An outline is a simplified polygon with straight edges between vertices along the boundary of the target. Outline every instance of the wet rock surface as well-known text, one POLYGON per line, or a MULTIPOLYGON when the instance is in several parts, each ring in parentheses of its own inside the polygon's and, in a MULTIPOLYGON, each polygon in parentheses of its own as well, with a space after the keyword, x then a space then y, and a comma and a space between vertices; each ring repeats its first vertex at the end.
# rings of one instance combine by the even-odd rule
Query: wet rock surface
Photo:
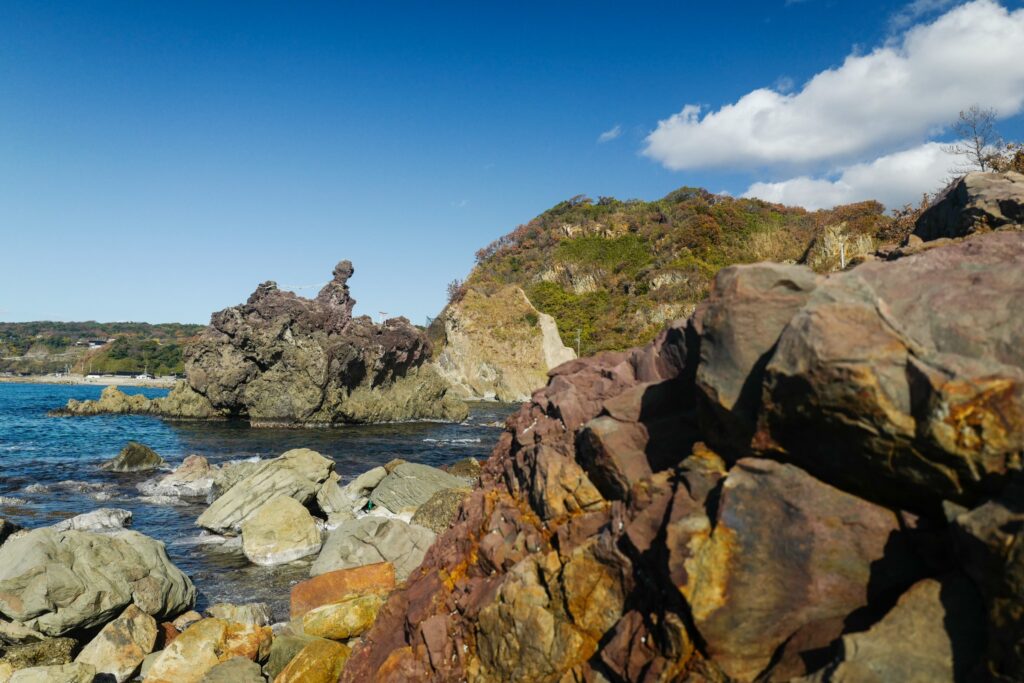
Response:
POLYGON ((562 365, 508 424, 475 489, 406 583, 391 595, 345 665, 341 680, 692 681, 1016 680, 1023 670, 1020 596, 1021 497, 1018 486, 1024 424, 1024 320, 1007 303, 1024 300, 1024 234, 999 232, 962 239, 889 262, 871 261, 825 278, 788 266, 737 266, 722 271, 707 304, 642 348, 598 355, 562 365))
POLYGON ((165 465, 167 463, 156 452, 143 444, 135 442, 129 442, 116 457, 104 463, 100 468, 113 472, 143 472, 153 470, 165 465))

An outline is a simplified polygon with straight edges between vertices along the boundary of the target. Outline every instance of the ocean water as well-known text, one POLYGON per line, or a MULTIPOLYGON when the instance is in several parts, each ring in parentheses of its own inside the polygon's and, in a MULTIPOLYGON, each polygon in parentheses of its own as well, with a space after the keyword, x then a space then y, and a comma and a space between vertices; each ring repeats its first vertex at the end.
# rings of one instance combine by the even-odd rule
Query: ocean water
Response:
MULTIPOLYGON (((289 590, 292 584, 308 577, 309 561, 274 567, 251 566, 238 548, 215 543, 193 523, 205 506, 201 504, 171 505, 145 501, 135 485, 155 474, 118 474, 99 470, 100 463, 116 455, 130 439, 152 447, 174 467, 188 454, 197 453, 216 463, 239 459, 276 457, 290 448, 309 447, 334 460, 343 481, 395 458, 437 466, 467 457, 486 458, 497 441, 503 421, 517 407, 495 403, 471 404, 470 418, 463 424, 419 423, 294 430, 252 429, 241 423, 178 423, 145 416, 47 417, 47 410, 63 406, 69 399, 97 398, 102 387, 0 383, 0 516, 32 529, 102 507, 124 508, 133 512, 132 528, 164 542, 172 562, 192 577, 199 591, 199 607, 223 601, 236 603, 260 601, 269 603, 277 620, 287 619, 289 590)), ((155 397, 167 393, 161 389, 125 388, 126 392, 155 397)))

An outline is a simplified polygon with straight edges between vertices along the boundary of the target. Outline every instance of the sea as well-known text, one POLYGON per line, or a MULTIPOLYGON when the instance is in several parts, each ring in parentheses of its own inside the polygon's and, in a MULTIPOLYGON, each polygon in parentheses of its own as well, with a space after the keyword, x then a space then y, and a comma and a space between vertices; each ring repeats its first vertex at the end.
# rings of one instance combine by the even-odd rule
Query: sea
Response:
MULTIPOLYGON (((175 422, 147 416, 109 415, 86 417, 49 417, 47 411, 64 406, 69 399, 98 399, 102 387, 36 384, 0 384, 0 516, 30 529, 103 507, 125 508, 133 513, 132 528, 165 543, 170 560, 191 577, 199 590, 198 608, 221 602, 269 604, 276 620, 287 620, 290 586, 309 577, 309 560, 273 567, 250 565, 236 544, 225 544, 194 525, 205 506, 201 503, 169 504, 145 498, 135 485, 159 473, 121 474, 100 470, 101 463, 117 454, 131 439, 148 445, 174 468, 189 454, 201 454, 214 463, 256 458, 273 458, 292 448, 308 447, 333 460, 344 482, 371 468, 397 458, 438 467, 468 457, 485 459, 497 441, 504 421, 517 406, 497 403, 471 403, 469 420, 460 424, 430 422, 301 429, 253 429, 240 422, 175 422)), ((126 394, 141 393, 151 398, 166 395, 167 389, 123 387, 126 394)))

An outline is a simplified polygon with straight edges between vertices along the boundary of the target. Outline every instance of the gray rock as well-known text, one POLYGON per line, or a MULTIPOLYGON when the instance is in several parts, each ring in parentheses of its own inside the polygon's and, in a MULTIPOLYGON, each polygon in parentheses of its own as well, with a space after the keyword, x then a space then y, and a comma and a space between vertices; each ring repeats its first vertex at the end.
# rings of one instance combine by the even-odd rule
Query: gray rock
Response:
POLYGON ((132 513, 128 510, 113 508, 102 508, 78 515, 49 526, 56 531, 92 531, 97 532, 121 530, 131 525, 132 519, 132 513))
POLYGON ((18 622, 0 620, 0 644, 13 645, 28 643, 38 642, 45 639, 45 635, 18 622))
POLYGON ((263 683, 267 680, 263 676, 261 667, 256 663, 244 657, 237 656, 215 666, 207 672, 200 683, 263 683))
POLYGON ((987 173, 975 172, 966 175, 952 182, 919 217, 915 226, 914 235, 926 241, 944 238, 962 237, 980 231, 1014 227, 1024 230, 1024 174, 1012 172, 1002 173, 987 173))
POLYGON ((145 679, 154 662, 159 658, 162 653, 162 649, 161 651, 156 651, 149 654, 144 658, 139 671, 139 676, 143 679, 145 679))
POLYGON ((228 603, 219 603, 209 607, 206 612, 209 616, 239 623, 263 626, 271 624, 273 620, 269 606, 265 603, 251 603, 240 605, 236 605, 228 603))
POLYGON ((50 636, 59 636, 73 630, 96 627, 108 622, 131 603, 159 620, 170 618, 189 609, 195 602, 196 590, 190 579, 170 562, 163 543, 132 531, 100 534, 80 531, 57 531, 42 527, 0 546, 0 614, 50 636))
POLYGON ((234 485, 257 471, 266 462, 258 459, 246 459, 248 460, 233 461, 222 464, 213 475, 213 483, 211 493, 214 499, 222 495, 234 485))
POLYGON ((241 531, 242 523, 259 508, 273 498, 286 495, 305 505, 313 499, 333 469, 334 462, 309 449, 293 449, 274 459, 259 463, 252 473, 236 483, 208 507, 197 520, 197 525, 218 533, 237 533, 241 531))
POLYGON ((391 518, 368 516, 362 518, 344 522, 328 536, 318 557, 311 567, 311 575, 316 576, 333 570, 351 568, 379 562, 390 562, 394 565, 396 578, 400 581, 407 577, 422 561, 427 550, 435 539, 435 534, 428 529, 391 518))
POLYGON ((466 482, 437 468, 415 463, 404 463, 399 465, 373 489, 370 500, 374 505, 382 507, 395 514, 414 511, 438 491, 444 489, 464 487, 466 482))
POLYGON ((144 445, 134 441, 130 441, 119 454, 101 465, 101 469, 109 471, 122 473, 133 472, 141 472, 153 470, 167 464, 156 452, 144 445))
POLYGON ((15 671, 8 683, 92 683, 96 676, 96 669, 90 665, 79 663, 70 663, 62 665, 36 667, 15 671))
POLYGON ((210 494, 213 489, 215 475, 219 470, 215 467, 210 465, 205 457, 198 455, 190 455, 171 473, 162 477, 157 477, 138 484, 137 489, 146 496, 169 496, 183 498, 204 498, 210 494))

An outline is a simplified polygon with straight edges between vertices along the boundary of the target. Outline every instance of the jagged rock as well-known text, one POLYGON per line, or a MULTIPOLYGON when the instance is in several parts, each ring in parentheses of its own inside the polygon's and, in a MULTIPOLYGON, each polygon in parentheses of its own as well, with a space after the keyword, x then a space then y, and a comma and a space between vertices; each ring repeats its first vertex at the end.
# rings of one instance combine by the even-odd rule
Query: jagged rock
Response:
POLYGON ((1000 496, 972 510, 961 513, 954 520, 954 539, 964 570, 980 590, 987 613, 988 633, 984 669, 991 679, 1001 683, 1016 680, 1024 669, 1024 596, 1020 588, 1024 582, 1024 483, 1018 474, 1000 496))
POLYGON ((93 683, 97 672, 91 665, 80 663, 67 663, 69 664, 34 667, 15 671, 7 683, 93 683))
POLYGON ((435 537, 434 533, 422 527, 411 525, 396 519, 369 516, 345 522, 329 534, 318 557, 311 566, 311 575, 315 576, 336 570, 345 569, 389 561, 394 566, 395 576, 400 581, 419 565, 435 537))
POLYGON ((0 547, 0 613, 48 635, 57 636, 76 629, 100 626, 132 604, 158 619, 170 618, 189 609, 195 603, 196 591, 191 581, 169 561, 163 543, 132 531, 99 534, 79 531, 57 531, 43 527, 11 540, 0 547))
POLYGON ((380 594, 370 594, 350 596, 343 600, 312 609, 302 616, 302 626, 304 634, 335 640, 345 640, 360 635, 370 628, 384 600, 380 594))
POLYGON ((373 504, 384 508, 395 514, 406 512, 413 512, 439 490, 464 487, 465 482, 437 468, 415 463, 403 463, 394 468, 373 490, 369 497, 373 504))
POLYGON ((235 657, 212 667, 202 679, 200 683, 264 683, 265 681, 260 665, 244 657, 235 657))
POLYGON ((93 666, 97 673, 105 674, 119 683, 129 680, 141 664, 144 658, 153 651, 157 636, 157 624, 155 619, 134 605, 130 605, 120 616, 106 625, 79 653, 75 661, 93 666))
POLYGON ((217 409, 203 396, 194 391, 186 382, 177 382, 166 397, 150 399, 140 394, 127 395, 115 386, 108 386, 102 391, 99 399, 81 401, 71 398, 64 408, 51 411, 50 415, 63 416, 87 416, 105 414, 141 414, 187 420, 214 420, 228 417, 227 411, 217 409))
POLYGON ((123 529, 131 525, 132 513, 128 510, 113 508, 101 508, 93 511, 75 516, 50 526, 54 531, 90 531, 99 532, 123 529))
POLYGON ((247 558, 255 564, 266 565, 282 564, 317 553, 322 545, 321 534, 315 519, 303 505, 294 499, 286 496, 278 496, 265 503, 248 516, 242 524, 242 549, 247 558))
POLYGON ((350 653, 350 649, 346 645, 332 641, 318 638, 310 642, 296 655, 290 660, 288 664, 274 680, 274 683, 335 683, 350 653))
POLYGON ((735 681, 752 681, 767 668, 779 646, 803 631, 823 638, 804 637, 801 650, 812 651, 825 646, 839 634, 829 632, 830 624, 902 590, 926 570, 916 559, 895 513, 822 483, 796 467, 766 460, 743 459, 728 473, 722 486, 713 531, 696 553, 691 566, 695 568, 679 586, 692 609, 695 626, 705 640, 707 653, 735 681))
POLYGON ((436 534, 442 534, 450 527, 455 518, 461 504, 470 494, 470 490, 466 488, 450 488, 437 491, 423 504, 418 508, 412 518, 411 523, 431 530, 436 534))
POLYGON ((116 457, 103 463, 101 469, 116 472, 143 472, 156 469, 166 464, 162 457, 145 445, 132 441, 130 441, 116 457))
POLYGON ((515 402, 526 400, 534 390, 544 385, 548 370, 577 357, 575 352, 563 344, 554 319, 536 309, 518 286, 506 286, 494 292, 485 293, 470 287, 462 299, 448 305, 433 324, 432 329, 443 336, 443 345, 435 363, 439 372, 462 395, 469 398, 495 398, 500 401, 515 402))
POLYGON ((394 566, 388 562, 384 562, 337 570, 329 571, 297 584, 293 587, 290 596, 290 616, 294 619, 313 609, 336 602, 348 594, 387 593, 394 589, 396 581, 394 566))
POLYGON ((165 476, 148 480, 137 485, 138 490, 146 496, 169 496, 187 498, 204 498, 211 493, 218 469, 210 465, 205 457, 193 454, 186 457, 182 462, 173 472, 165 476))
POLYGON ((74 653, 78 646, 78 642, 74 638, 60 637, 58 638, 48 638, 41 641, 6 647, 0 660, 10 665, 14 671, 34 667, 69 664, 71 661, 74 653))
POLYGON ((948 498, 968 505, 1001 482, 1009 470, 1021 467, 1016 455, 1024 448, 1024 316, 1012 315, 1005 302, 1024 300, 1024 233, 990 233, 892 262, 869 262, 823 281, 787 325, 765 370, 764 408, 757 445, 764 450, 796 461, 821 478, 874 499, 918 510, 948 498))
POLYGON ((218 603, 207 608, 206 612, 209 616, 231 622, 261 626, 266 626, 271 624, 273 620, 269 606, 264 603, 252 603, 241 605, 237 605, 226 603, 218 603))
POLYGON ((14 645, 37 642, 46 639, 45 635, 18 622, 0 620, 0 645, 14 645))
POLYGON ((144 683, 199 683, 207 673, 217 665, 239 656, 254 661, 261 661, 267 658, 273 635, 269 627, 241 624, 213 618, 207 618, 191 626, 162 651, 149 668, 144 679, 144 683))
POLYGON ((973 172, 955 180, 939 195, 917 220, 913 234, 924 240, 962 237, 980 231, 1011 227, 1024 230, 1024 174, 1012 172, 1000 173, 973 172))
POLYGON ((447 468, 447 472, 453 476, 461 478, 473 483, 479 479, 481 472, 481 464, 476 458, 468 457, 455 462, 447 468))
POLYGON ((976 589, 965 577, 953 575, 942 580, 924 579, 910 588, 885 617, 866 631, 843 636, 837 661, 812 676, 795 679, 793 683, 865 683, 891 681, 905 683, 952 683, 965 680, 978 658, 985 638, 983 615, 979 607, 976 589))
POLYGON ((258 463, 251 473, 236 483, 210 505, 197 520, 197 525, 219 533, 237 533, 241 531, 242 523, 272 498, 283 496, 293 498, 303 505, 312 500, 333 469, 334 462, 309 449, 293 449, 274 459, 258 463))
POLYGON ((189 610, 173 620, 172 625, 177 631, 182 632, 191 625, 203 619, 203 616, 194 610, 189 610))

